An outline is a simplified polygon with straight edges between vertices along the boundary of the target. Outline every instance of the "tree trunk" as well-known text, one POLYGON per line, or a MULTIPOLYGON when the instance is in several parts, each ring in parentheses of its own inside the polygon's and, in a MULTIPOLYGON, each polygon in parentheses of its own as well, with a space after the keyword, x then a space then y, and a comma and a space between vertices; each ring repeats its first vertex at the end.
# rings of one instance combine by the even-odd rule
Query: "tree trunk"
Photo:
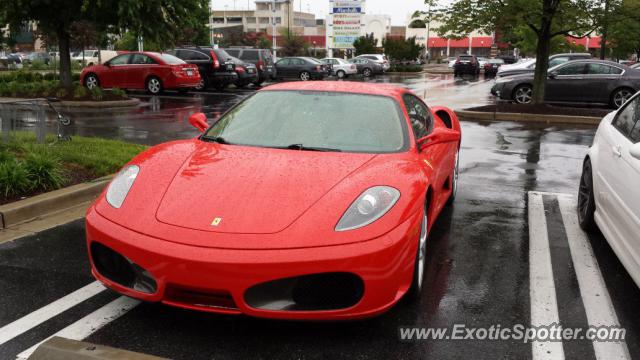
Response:
POLYGON ((536 53, 536 64, 533 87, 533 97, 532 102, 535 104, 543 104, 545 99, 545 94, 547 78, 548 66, 549 65, 548 60, 550 52, 550 43, 551 39, 550 32, 550 25, 547 28, 542 30, 538 36, 538 43, 536 53))
POLYGON ((70 33, 63 28, 58 28, 57 34, 59 41, 60 75, 60 82, 62 86, 68 89, 72 89, 71 63, 70 52, 70 33))
POLYGON ((603 21, 604 21, 602 28, 601 40, 600 49, 600 58, 601 60, 605 60, 606 54, 606 43, 608 34, 609 16, 609 10, 610 0, 605 0, 604 17, 603 21))

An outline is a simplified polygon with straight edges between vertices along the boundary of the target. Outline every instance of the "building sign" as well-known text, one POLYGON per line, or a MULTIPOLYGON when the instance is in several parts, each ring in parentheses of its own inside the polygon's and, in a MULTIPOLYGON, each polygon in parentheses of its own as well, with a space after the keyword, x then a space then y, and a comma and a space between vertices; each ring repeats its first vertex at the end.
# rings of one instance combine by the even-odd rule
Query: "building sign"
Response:
POLYGON ((364 6, 365 0, 330 0, 330 9, 331 13, 328 33, 329 37, 328 46, 335 49, 353 49, 353 42, 357 40, 362 34, 361 25, 362 16, 364 13, 364 6))

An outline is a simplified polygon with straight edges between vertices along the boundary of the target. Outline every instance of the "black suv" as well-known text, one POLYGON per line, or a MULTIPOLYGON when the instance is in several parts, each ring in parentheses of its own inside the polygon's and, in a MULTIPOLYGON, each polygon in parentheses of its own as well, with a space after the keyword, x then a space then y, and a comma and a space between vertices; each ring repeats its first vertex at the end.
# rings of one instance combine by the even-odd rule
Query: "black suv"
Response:
POLYGON ((464 74, 468 74, 476 76, 480 73, 480 68, 478 58, 474 55, 463 55, 459 55, 454 65, 454 77, 460 76, 464 74))
POLYGON ((168 52, 190 64, 197 65, 202 79, 201 85, 196 88, 200 90, 210 87, 214 87, 218 90, 222 90, 231 84, 235 84, 238 80, 238 75, 236 72, 236 64, 231 60, 231 56, 221 49, 208 48, 202 47, 179 48, 168 52))
POLYGON ((257 81, 253 84, 259 86, 264 82, 276 78, 276 71, 272 54, 270 50, 264 49, 242 48, 229 48, 225 49, 229 54, 246 62, 254 64, 257 68, 259 77, 257 81))

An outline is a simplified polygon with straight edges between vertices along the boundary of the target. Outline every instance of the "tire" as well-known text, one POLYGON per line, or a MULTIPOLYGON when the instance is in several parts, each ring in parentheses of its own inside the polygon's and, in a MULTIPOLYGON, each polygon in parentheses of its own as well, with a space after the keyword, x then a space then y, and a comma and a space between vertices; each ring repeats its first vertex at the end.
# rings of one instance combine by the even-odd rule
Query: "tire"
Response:
POLYGON ((593 175, 591 161, 587 158, 583 165, 583 170, 580 182, 578 197, 578 220, 581 228, 586 231, 590 231, 595 230, 596 226, 594 217, 596 208, 596 206, 593 188, 593 175))
POLYGON ((336 74, 336 75, 338 79, 342 79, 346 78, 346 74, 345 71, 341 70, 339 70, 336 74))
POLYGON ((513 101, 518 104, 529 104, 532 102, 533 90, 531 86, 532 85, 524 84, 526 85, 521 85, 515 88, 513 92, 513 101))
POLYGON ((149 93, 153 95, 157 95, 161 93, 162 93, 163 89, 162 83, 160 79, 154 76, 147 78, 146 84, 146 88, 149 93))
POLYGON ((310 81, 311 79, 311 74, 309 72, 305 71, 304 71, 300 73, 299 78, 302 81, 310 81))
POLYGON ((418 240, 418 245, 414 263, 413 277, 412 280, 411 285, 407 293, 407 298, 412 301, 416 301, 420 298, 424 282, 424 274, 426 266, 426 244, 428 236, 428 219, 427 212, 428 206, 425 204, 421 226, 421 231, 418 240))
POLYGON ((84 85, 90 90, 96 87, 100 87, 100 82, 96 74, 91 73, 86 76, 84 80, 85 84, 84 85))
POLYGON ((222 83, 218 83, 214 85, 215 89, 219 91, 224 91, 228 85, 229 84, 222 83))
POLYGON ((456 199, 458 187, 459 171, 459 148, 456 152, 456 158, 454 167, 453 172, 451 178, 451 189, 452 191, 450 196, 447 202, 448 205, 452 205, 456 199))
POLYGON ((363 76, 369 78, 367 77, 371 77, 373 75, 373 71, 369 68, 365 68, 363 71, 363 76))
POLYGON ((626 101, 634 95, 635 91, 629 88, 619 88, 614 91, 611 95, 610 102, 611 108, 612 106, 615 110, 621 107, 626 101))

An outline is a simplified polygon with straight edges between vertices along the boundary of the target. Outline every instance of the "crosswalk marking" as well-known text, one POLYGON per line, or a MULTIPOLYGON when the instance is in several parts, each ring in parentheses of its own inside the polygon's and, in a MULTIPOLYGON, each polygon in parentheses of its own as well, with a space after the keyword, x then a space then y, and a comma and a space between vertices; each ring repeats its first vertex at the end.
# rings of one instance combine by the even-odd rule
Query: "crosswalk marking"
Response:
MULTIPOLYGON (((592 249, 584 232, 580 229, 576 212, 577 205, 573 197, 559 195, 558 200, 569 244, 571 255, 579 285, 581 295, 584 305, 588 321, 590 326, 620 326, 617 316, 592 249)), ((622 360, 631 359, 627 346, 625 342, 613 342, 595 341, 593 345, 597 359, 608 360, 622 360)))
MULTIPOLYGON (((552 268, 546 218, 543 201, 541 193, 529 193, 529 256, 530 276, 531 326, 546 326, 560 323, 559 319, 556 292, 552 268)), ((565 359, 562 342, 542 342, 534 341, 532 345, 532 356, 534 360, 544 359, 553 360, 561 360, 565 359)))
POLYGON ((100 283, 95 281, 35 311, 0 328, 0 345, 1 345, 22 334, 54 317, 63 312, 96 295, 105 290, 105 287, 100 283))
POLYGON ((140 301, 130 298, 122 296, 86 316, 31 347, 18 355, 17 359, 26 360, 36 349, 40 344, 55 336, 76 340, 82 340, 112 321, 120 317, 139 304, 140 301))

